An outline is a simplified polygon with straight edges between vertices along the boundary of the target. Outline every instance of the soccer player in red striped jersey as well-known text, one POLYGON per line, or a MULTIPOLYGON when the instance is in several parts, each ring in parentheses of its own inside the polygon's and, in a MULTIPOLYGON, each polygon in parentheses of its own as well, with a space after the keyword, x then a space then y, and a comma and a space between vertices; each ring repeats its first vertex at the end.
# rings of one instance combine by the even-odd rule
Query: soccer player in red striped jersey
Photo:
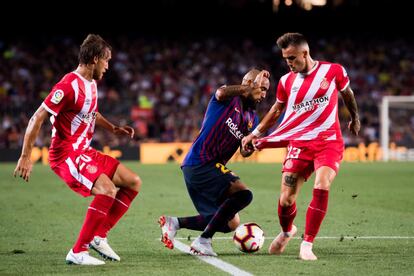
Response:
POLYGON ((282 174, 281 192, 278 204, 278 214, 282 232, 274 239, 269 248, 269 254, 281 254, 292 236, 296 234, 297 229, 293 222, 296 215, 296 199, 303 184, 315 170, 316 175, 313 192, 313 197, 307 209, 304 239, 300 248, 299 257, 304 260, 317 260, 312 250, 313 242, 327 211, 330 186, 338 172, 344 149, 344 145, 338 117, 338 93, 341 95, 352 119, 348 126, 352 134, 358 135, 360 124, 357 108, 357 104, 346 71, 340 64, 312 59, 307 41, 301 33, 287 33, 278 38, 277 45, 282 51, 282 55, 291 71, 282 77, 279 82, 276 95, 276 101, 267 114, 251 134, 243 139, 242 144, 245 149, 253 146, 257 149, 288 146, 288 152, 283 165, 282 174), (275 124, 285 110, 282 122, 271 134, 266 137, 258 138, 275 124))
POLYGON ((88 208, 84 222, 76 242, 67 255, 66 260, 67 264, 92 265, 100 265, 106 263, 89 255, 87 248, 91 247, 106 259, 120 261, 120 257, 110 247, 107 240, 107 235, 109 231, 125 213, 140 190, 141 182, 140 177, 113 158, 97 151, 90 146, 95 126, 100 126, 117 135, 134 136, 134 129, 128 126, 116 126, 108 121, 98 110, 98 91, 96 81, 102 79, 104 73, 108 70, 111 57, 111 46, 98 35, 89 34, 80 46, 79 59, 79 65, 77 69, 67 74, 54 86, 49 94, 31 118, 26 130, 21 156, 14 171, 14 176, 18 175, 28 182, 32 169, 30 158, 34 142, 45 119, 51 114, 50 119, 53 125, 52 140, 49 151, 49 160, 51 169, 73 190, 84 197, 93 195, 94 197, 88 208))

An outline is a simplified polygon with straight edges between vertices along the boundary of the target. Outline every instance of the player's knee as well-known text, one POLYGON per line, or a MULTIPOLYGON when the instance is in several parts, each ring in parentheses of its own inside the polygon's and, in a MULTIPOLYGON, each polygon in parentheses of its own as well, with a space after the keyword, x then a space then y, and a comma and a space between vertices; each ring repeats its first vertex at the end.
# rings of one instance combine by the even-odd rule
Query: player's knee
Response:
POLYGON ((108 181, 109 182, 104 182, 106 183, 100 182, 97 186, 96 183, 93 189, 93 194, 98 195, 96 194, 100 194, 115 198, 117 191, 116 187, 115 186, 112 182, 108 181))
POLYGON ((318 179, 319 180, 315 182, 314 188, 316 189, 329 190, 331 185, 331 183, 328 178, 327 176, 326 178, 322 178, 318 179))
POLYGON ((283 207, 287 207, 291 206, 295 203, 296 199, 296 198, 295 194, 283 193, 282 193, 279 201, 281 206, 283 207))
POLYGON ((253 193, 249 190, 243 190, 245 191, 241 191, 243 192, 243 196, 246 206, 250 204, 252 202, 253 198, 253 193))
POLYGON ((95 195, 100 194, 108 196, 115 198, 117 191, 115 184, 109 179, 109 177, 104 174, 101 174, 95 182, 94 186, 91 193, 95 195))
POLYGON ((253 198, 253 195, 251 191, 247 189, 247 190, 238 191, 238 192, 233 195, 239 204, 244 207, 250 204, 253 198))
POLYGON ((135 190, 133 191, 139 192, 141 188, 142 182, 141 178, 137 175, 135 175, 131 183, 130 189, 135 190))

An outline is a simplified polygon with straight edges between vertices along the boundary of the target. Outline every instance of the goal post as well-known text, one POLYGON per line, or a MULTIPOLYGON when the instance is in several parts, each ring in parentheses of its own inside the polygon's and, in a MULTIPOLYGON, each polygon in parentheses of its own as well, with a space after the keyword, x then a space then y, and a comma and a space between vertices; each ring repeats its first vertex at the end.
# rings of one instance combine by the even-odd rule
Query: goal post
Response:
MULTIPOLYGON (((383 161, 388 161, 393 159, 391 155, 390 146, 390 138, 390 132, 394 124, 391 120, 391 114, 393 108, 398 108, 398 111, 403 113, 409 117, 412 116, 414 119, 414 95, 409 96, 383 96, 380 108, 381 115, 380 116, 380 125, 381 129, 380 134, 380 142, 383 154, 383 161)), ((407 121, 403 121, 397 122, 400 124, 407 124, 408 126, 413 122, 407 121)), ((414 149, 407 149, 413 152, 414 155, 414 149)), ((400 146, 405 146, 403 145, 397 145, 400 146)), ((406 155, 409 157, 411 155, 406 155)), ((408 158, 409 161, 411 158, 408 158)))

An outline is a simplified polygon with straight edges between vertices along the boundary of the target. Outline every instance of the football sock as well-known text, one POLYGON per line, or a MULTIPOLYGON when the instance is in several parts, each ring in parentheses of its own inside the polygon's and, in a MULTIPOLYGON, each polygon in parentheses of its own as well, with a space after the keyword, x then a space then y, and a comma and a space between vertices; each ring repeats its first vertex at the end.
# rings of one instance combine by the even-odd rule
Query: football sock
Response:
POLYGON ((179 217, 178 220, 180 229, 181 228, 183 228, 193 230, 203 231, 207 225, 208 224, 208 220, 207 220, 201 215, 197 215, 199 216, 183 217, 179 217))
POLYGON ((280 202, 280 198, 279 200, 278 205, 278 210, 279 222, 282 228, 283 233, 284 232, 290 232, 292 228, 293 222, 297 212, 296 202, 292 203, 294 204, 290 206, 281 206, 280 202))
POLYGON ((94 234, 102 238, 106 237, 108 233, 125 213, 129 208, 131 203, 134 199, 137 196, 138 192, 127 188, 121 187, 117 193, 113 204, 108 213, 105 220, 100 226, 98 231, 94 234))
POLYGON ((92 201, 87 211, 84 222, 80 231, 79 236, 73 248, 73 253, 78 253, 82 251, 87 251, 89 244, 93 238, 97 228, 103 222, 107 215, 115 199, 106 195, 98 194, 92 201))
POLYGON ((318 233, 320 226, 325 216, 328 206, 328 202, 329 190, 315 189, 313 191, 313 197, 311 202, 307 210, 306 217, 306 223, 305 228, 304 241, 312 243, 315 237, 318 233))
POLYGON ((249 205, 253 198, 253 193, 249 190, 243 190, 235 193, 231 195, 224 201, 215 214, 201 235, 201 237, 206 238, 210 238, 218 231, 224 227, 231 218, 233 218, 235 214, 244 208, 249 205))

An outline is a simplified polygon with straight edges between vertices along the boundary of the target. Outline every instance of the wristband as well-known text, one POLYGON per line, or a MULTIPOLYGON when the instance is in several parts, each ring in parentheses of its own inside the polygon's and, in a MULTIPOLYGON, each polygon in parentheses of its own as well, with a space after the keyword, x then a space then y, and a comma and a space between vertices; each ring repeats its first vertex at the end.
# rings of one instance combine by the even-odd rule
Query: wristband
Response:
POLYGON ((261 137, 263 133, 260 132, 257 127, 252 131, 252 134, 257 137, 261 137))

